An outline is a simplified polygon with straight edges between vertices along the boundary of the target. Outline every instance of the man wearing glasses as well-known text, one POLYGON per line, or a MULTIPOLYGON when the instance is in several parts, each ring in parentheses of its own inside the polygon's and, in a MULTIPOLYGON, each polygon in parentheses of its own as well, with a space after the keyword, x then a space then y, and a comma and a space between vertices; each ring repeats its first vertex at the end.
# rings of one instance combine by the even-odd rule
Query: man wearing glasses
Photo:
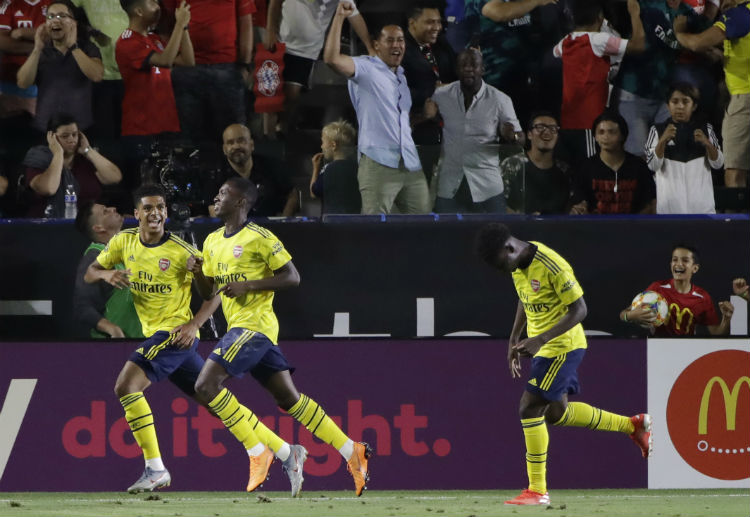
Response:
POLYGON ((522 213, 538 215, 557 214, 565 214, 569 212, 572 189, 572 185, 567 164, 555 159, 554 151, 558 140, 559 124, 554 115, 547 112, 535 112, 531 117, 528 125, 527 138, 530 143, 530 149, 523 154, 507 158, 501 164, 502 175, 506 183, 507 211, 511 213, 522 213))

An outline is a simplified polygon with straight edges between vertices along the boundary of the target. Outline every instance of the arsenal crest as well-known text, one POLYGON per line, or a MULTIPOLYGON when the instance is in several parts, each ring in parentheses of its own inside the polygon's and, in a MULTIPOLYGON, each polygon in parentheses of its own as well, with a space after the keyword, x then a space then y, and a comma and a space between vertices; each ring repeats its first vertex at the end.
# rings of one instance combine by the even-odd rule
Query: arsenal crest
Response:
POLYGON ((165 258, 161 258, 159 261, 159 266, 160 270, 164 272, 165 271, 170 267, 170 260, 165 258))
POLYGON ((531 287, 534 292, 537 292, 540 288, 541 285, 539 281, 535 279, 532 279, 530 283, 531 287))
POLYGON ((243 252, 243 247, 239 245, 238 245, 233 248, 233 254, 235 258, 240 258, 243 252))

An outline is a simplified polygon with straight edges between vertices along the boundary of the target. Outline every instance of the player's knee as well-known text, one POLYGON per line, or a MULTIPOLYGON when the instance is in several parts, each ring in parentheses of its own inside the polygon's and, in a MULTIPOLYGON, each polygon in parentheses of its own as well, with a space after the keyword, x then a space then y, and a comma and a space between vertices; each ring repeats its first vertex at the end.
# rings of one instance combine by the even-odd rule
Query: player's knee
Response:
POLYGON ((130 388, 132 387, 126 382, 124 382, 118 379, 115 385, 114 390, 115 394, 119 399, 136 391, 130 388))
POLYGON ((195 388, 196 399, 197 398, 207 404, 214 400, 221 390, 221 385, 210 379, 200 378, 196 381, 195 388))

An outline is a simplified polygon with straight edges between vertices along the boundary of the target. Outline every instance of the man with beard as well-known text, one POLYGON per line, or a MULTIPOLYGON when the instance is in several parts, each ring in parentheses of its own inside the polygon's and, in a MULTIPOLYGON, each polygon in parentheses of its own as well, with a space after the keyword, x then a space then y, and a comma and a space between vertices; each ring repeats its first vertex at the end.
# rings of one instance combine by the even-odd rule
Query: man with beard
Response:
MULTIPOLYGON (((107 283, 88 284, 83 280, 88 267, 105 247, 112 237, 120 231, 123 223, 123 217, 115 208, 88 201, 80 206, 76 220, 76 228, 83 234, 92 239, 77 267, 73 301, 74 322, 80 327, 80 334, 87 337, 102 338, 144 338, 130 291, 126 289, 116 289, 107 283)), ((117 263, 114 268, 121 270, 126 268, 123 263, 117 263)))
POLYGON ((376 55, 353 57, 341 54, 340 47, 341 33, 343 22, 353 11, 352 5, 342 1, 338 6, 324 49, 324 61, 336 71, 349 80, 349 92, 359 122, 359 139, 358 143, 359 159, 358 178, 362 200, 362 214, 390 214, 394 206, 403 214, 424 214, 431 210, 427 184, 412 136, 409 113, 412 105, 411 96, 401 63, 405 52, 404 31, 398 25, 385 25, 379 32, 374 44, 376 55))
POLYGON ((254 149, 254 142, 250 130, 242 124, 231 124, 222 132, 223 144, 222 148, 227 161, 220 170, 214 172, 215 176, 209 180, 203 188, 205 198, 204 202, 208 207, 209 215, 215 216, 213 198, 223 183, 232 177, 240 177, 250 180, 256 187, 258 191, 258 201, 249 213, 250 217, 261 216, 283 216, 290 217, 294 215, 299 203, 299 190, 282 174, 281 167, 269 160, 253 153, 254 149))
POLYGON ((484 69, 481 52, 476 49, 467 49, 459 54, 457 70, 459 80, 436 90, 425 108, 427 118, 434 118, 438 109, 444 123, 443 161, 440 168, 435 212, 470 212, 505 213, 505 203, 503 179, 499 169, 498 145, 501 136, 510 142, 522 137, 521 126, 516 117, 512 101, 507 95, 481 80, 484 69))

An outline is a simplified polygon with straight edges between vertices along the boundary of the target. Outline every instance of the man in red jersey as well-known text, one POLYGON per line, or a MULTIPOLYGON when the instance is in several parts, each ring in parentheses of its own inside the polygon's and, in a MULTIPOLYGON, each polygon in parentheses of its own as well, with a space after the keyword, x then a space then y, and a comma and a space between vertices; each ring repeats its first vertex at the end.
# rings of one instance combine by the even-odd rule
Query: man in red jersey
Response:
POLYGON ((125 91, 123 106, 122 135, 155 135, 165 132, 179 132, 180 128, 172 86, 170 69, 174 66, 193 66, 195 62, 188 30, 190 18, 190 8, 184 0, 175 13, 176 20, 174 29, 165 47, 160 37, 151 31, 159 21, 161 9, 157 0, 121 0, 121 4, 129 18, 129 26, 122 34, 116 45, 116 59, 123 78, 125 91))
POLYGON ((696 335, 696 325, 705 325, 711 335, 729 335, 730 323, 734 310, 733 305, 728 301, 719 301, 720 320, 711 297, 706 291, 692 283, 692 277, 699 270, 700 264, 697 248, 686 244, 678 244, 673 247, 670 267, 673 279, 653 282, 647 287, 646 291, 655 291, 665 298, 669 308, 669 318, 662 326, 654 327, 655 315, 651 309, 646 307, 627 308, 620 312, 620 320, 627 322, 632 322, 648 328, 658 337, 670 337, 696 335))
MULTIPOLYGON (((246 122, 246 107, 247 85, 251 82, 253 43, 253 14, 256 10, 253 0, 205 0, 192 3, 190 32, 195 56, 195 67, 176 67, 172 77, 182 133, 194 143, 208 142, 212 149, 216 146, 216 138, 229 124, 246 122)), ((180 0, 161 0, 167 19, 167 28, 171 25, 180 0)))
POLYGON ((190 8, 184 0, 175 13, 175 26, 166 45, 157 34, 151 32, 160 20, 161 10, 158 0, 119 0, 129 19, 129 25, 116 43, 116 59, 124 84, 124 96, 122 104, 122 129, 124 152, 127 159, 125 183, 129 188, 137 185, 137 179, 133 177, 138 165, 148 154, 149 147, 157 141, 158 135, 177 133, 180 129, 170 70, 174 66, 195 66, 193 49, 188 30, 191 15, 190 8))

